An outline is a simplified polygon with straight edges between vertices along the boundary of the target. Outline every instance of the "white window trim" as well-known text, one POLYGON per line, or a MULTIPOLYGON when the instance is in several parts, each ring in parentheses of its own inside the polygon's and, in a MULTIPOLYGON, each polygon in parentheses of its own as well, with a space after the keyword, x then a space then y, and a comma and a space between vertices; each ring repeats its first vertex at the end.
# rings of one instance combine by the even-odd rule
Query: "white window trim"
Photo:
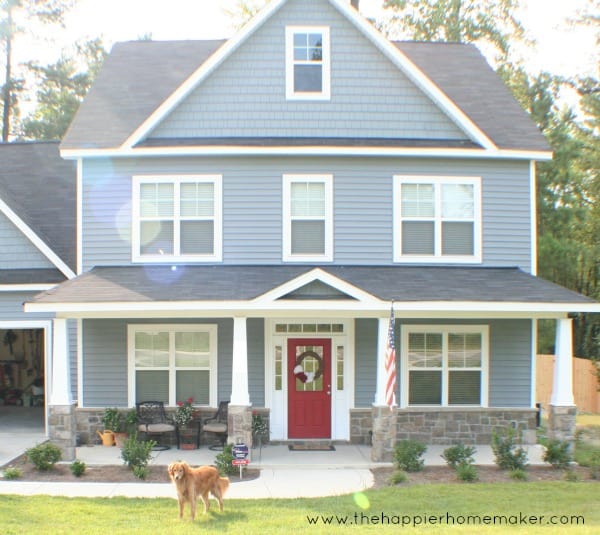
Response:
POLYGON ((487 408, 489 403, 489 325, 442 325, 430 324, 428 325, 402 325, 401 330, 401 375, 402 379, 401 398, 401 408, 416 407, 444 407, 448 408, 477 407, 487 408), (443 335, 443 365, 441 369, 442 373, 442 405, 409 405, 409 377, 408 350, 409 334, 422 332, 439 333, 443 335), (449 379, 448 354, 445 340, 449 333, 468 333, 481 335, 482 345, 482 359, 480 368, 464 368, 464 370, 481 370, 481 378, 480 405, 448 405, 448 383, 449 379))
POLYGON ((323 26, 287 26, 285 31, 286 43, 286 100, 330 100, 331 96, 331 86, 330 31, 329 27, 323 26), (322 49, 322 82, 323 86, 321 92, 294 92, 294 33, 321 33, 323 38, 322 49))
POLYGON ((131 225, 132 247, 132 262, 142 262, 171 263, 177 260, 183 260, 187 262, 222 262, 222 243, 223 239, 222 232, 222 175, 134 175, 132 179, 132 214, 131 225), (180 247, 180 227, 178 223, 180 219, 179 213, 180 209, 180 189, 181 183, 212 183, 214 187, 214 214, 212 219, 214 223, 214 249, 213 254, 199 255, 186 255, 178 254, 180 247), (140 185, 148 183, 172 183, 175 188, 174 196, 175 202, 173 219, 174 223, 174 255, 144 255, 140 253, 141 248, 140 237, 140 185))
POLYGON ((469 264, 482 263, 482 198, 481 177, 418 176, 395 175, 393 182, 393 222, 394 246, 393 256, 394 262, 401 263, 452 263, 469 264), (435 234, 436 249, 434 255, 424 255, 402 254, 402 233, 401 184, 434 184, 436 197, 435 234), (441 251, 441 228, 442 220, 440 211, 441 203, 441 184, 464 184, 473 186, 474 200, 474 255, 443 255, 441 251))
POLYGON ((319 175, 287 174, 283 176, 283 220, 282 224, 283 234, 283 253, 282 257, 283 261, 292 262, 316 262, 333 261, 333 175, 319 175), (325 250, 324 254, 318 255, 304 255, 292 254, 291 225, 291 185, 295 182, 316 182, 325 184, 325 214, 324 219, 325 225, 324 234, 325 250))
MULTIPOLYGON (((210 364, 210 379, 209 406, 213 407, 217 406, 218 378, 218 365, 217 352, 218 342, 217 338, 218 328, 217 324, 130 324, 127 326, 128 338, 127 342, 128 350, 128 405, 134 408, 136 401, 135 335, 137 331, 151 332, 209 332, 210 364)), ((170 354, 169 375, 169 407, 176 407, 177 401, 183 401, 176 399, 176 377, 175 370, 180 369, 185 369, 185 367, 176 368, 170 354)))

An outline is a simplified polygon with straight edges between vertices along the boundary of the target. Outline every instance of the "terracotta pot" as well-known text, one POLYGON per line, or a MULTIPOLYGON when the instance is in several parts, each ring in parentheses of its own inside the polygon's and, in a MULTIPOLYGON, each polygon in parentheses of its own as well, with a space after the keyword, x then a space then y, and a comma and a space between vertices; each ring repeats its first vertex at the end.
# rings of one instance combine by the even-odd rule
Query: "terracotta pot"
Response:
POLYGON ((117 447, 122 448, 124 444, 128 437, 128 434, 123 432, 115 432, 114 435, 114 442, 117 447))
POLYGON ((192 450, 196 449, 196 443, 194 442, 181 442, 180 445, 180 449, 183 450, 192 450))

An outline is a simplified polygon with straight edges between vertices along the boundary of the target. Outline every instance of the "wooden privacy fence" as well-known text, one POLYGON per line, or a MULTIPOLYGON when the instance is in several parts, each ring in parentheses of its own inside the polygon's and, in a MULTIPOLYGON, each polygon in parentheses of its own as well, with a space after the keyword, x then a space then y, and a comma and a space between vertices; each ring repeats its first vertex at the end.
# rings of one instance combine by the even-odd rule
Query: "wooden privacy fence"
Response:
MULTIPOLYGON (((593 364, 590 360, 581 358, 573 358, 573 386, 575 402, 579 411, 583 412, 600 413, 600 393, 598 390, 598 382, 593 364)), ((554 361, 554 355, 537 355, 536 378, 536 401, 542 403, 542 407, 546 410, 551 398, 553 383, 554 361)))

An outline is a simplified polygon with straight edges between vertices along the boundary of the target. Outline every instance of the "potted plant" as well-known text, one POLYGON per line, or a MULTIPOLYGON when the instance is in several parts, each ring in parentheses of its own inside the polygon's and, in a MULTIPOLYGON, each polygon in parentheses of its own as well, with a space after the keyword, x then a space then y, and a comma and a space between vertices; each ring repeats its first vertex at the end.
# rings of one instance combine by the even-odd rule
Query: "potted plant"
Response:
POLYGON ((180 447, 183 449, 194 449, 197 432, 189 426, 190 422, 193 420, 193 416, 195 411, 193 407, 193 398, 189 398, 186 400, 177 402, 177 408, 175 412, 173 420, 177 427, 180 440, 180 447))
POLYGON ((119 428, 114 433, 114 442, 117 447, 122 448, 125 442, 130 436, 134 436, 137 431, 136 427, 137 421, 137 414, 135 409, 131 409, 124 414, 120 414, 119 423, 119 428))
POLYGON ((114 433, 118 431, 121 424, 122 416, 117 408, 106 408, 102 417, 102 421, 104 428, 103 432, 97 431, 97 433, 100 437, 104 446, 110 446, 114 445, 114 433))

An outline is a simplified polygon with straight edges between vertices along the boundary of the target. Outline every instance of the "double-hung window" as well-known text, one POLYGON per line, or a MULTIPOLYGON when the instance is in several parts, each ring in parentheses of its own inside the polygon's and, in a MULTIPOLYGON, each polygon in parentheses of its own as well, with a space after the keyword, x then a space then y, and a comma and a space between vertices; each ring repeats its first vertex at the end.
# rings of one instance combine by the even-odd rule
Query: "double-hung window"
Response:
POLYGON ((157 400, 174 407, 178 401, 182 401, 191 397, 197 405, 217 406, 217 325, 139 325, 128 325, 128 335, 131 403, 149 400, 157 400))
POLYGON ((404 406, 428 405, 433 406, 487 406, 488 388, 488 326, 433 326, 404 326, 402 334, 402 367, 404 406))
POLYGON ((305 100, 309 99, 320 100, 328 100, 330 96, 330 35, 328 27, 295 27, 286 27, 286 96, 288 100, 297 99, 305 100))
POLYGON ((444 262, 477 263, 481 262, 481 192, 480 178, 436 177, 416 177, 394 176, 394 261, 399 262, 444 262))
POLYGON ((283 261, 331 261, 333 257, 333 177, 329 175, 283 175, 283 261))
POLYGON ((221 245, 222 239, 222 207, 221 176, 209 175, 194 176, 133 176, 132 233, 133 261, 171 262, 177 259, 189 261, 220 261, 222 257, 221 245))

